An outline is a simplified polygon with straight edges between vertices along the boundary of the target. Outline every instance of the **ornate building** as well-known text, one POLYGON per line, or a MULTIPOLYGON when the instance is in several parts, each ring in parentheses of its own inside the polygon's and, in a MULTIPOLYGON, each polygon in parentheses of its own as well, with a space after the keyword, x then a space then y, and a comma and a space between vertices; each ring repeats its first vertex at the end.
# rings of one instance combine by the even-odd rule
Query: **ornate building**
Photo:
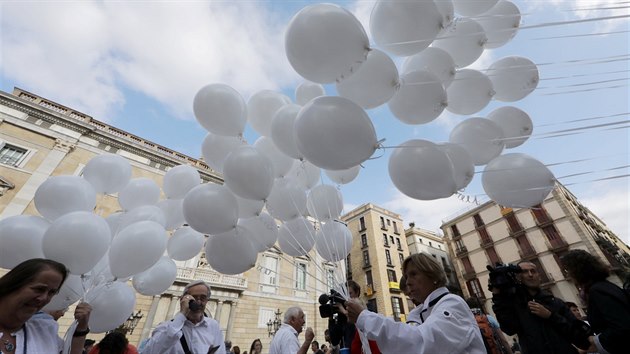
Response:
MULTIPOLYGON (((15 87, 12 94, 0 91, 0 219, 21 214, 38 215, 32 199, 38 186, 51 176, 64 175, 80 175, 85 165, 92 157, 105 153, 113 153, 124 157, 132 164, 132 178, 143 177, 154 179, 160 186, 165 172, 176 165, 188 164, 197 168, 204 182, 222 183, 222 176, 211 170, 204 162, 111 126, 82 113, 15 87)), ((317 339, 322 340, 327 322, 319 317, 317 299, 320 294, 328 291, 336 272, 341 272, 336 265, 324 262, 314 251, 304 257, 290 257, 275 247, 259 255, 256 267, 240 275, 223 275, 209 268, 203 254, 185 262, 179 262, 176 282, 163 294, 152 296, 137 295, 135 310, 143 314, 133 332, 128 336, 131 343, 136 344, 148 337, 157 324, 172 317, 179 309, 179 298, 185 284, 196 279, 202 279, 211 284, 213 291, 207 309, 209 314, 220 322, 226 338, 242 348, 248 348, 254 339, 260 338, 266 348, 271 340, 268 323, 290 306, 301 306, 306 314, 307 325, 313 327, 317 339)), ((99 196, 96 213, 104 217, 120 209, 115 194, 99 196)), ((60 321, 60 334, 64 334, 72 320, 72 308, 60 321)), ((91 333, 88 337, 98 339, 103 335, 91 333)), ((7 270, 0 270, 1 275, 7 270)))
POLYGON ((580 304, 577 287, 566 276, 559 259, 570 249, 583 249, 601 258, 613 271, 613 276, 609 279, 621 286, 620 277, 624 269, 630 266, 630 249, 594 214, 579 202, 575 196, 564 186, 558 183, 552 192, 542 204, 529 209, 514 209, 502 207, 491 201, 485 203, 454 218, 443 223, 442 228, 454 263, 455 271, 466 296, 475 295, 488 302, 486 308, 491 309, 490 302, 491 295, 487 288, 489 272, 485 266, 500 263, 515 263, 521 260, 527 260, 537 265, 541 275, 544 288, 548 289, 558 298, 580 304))

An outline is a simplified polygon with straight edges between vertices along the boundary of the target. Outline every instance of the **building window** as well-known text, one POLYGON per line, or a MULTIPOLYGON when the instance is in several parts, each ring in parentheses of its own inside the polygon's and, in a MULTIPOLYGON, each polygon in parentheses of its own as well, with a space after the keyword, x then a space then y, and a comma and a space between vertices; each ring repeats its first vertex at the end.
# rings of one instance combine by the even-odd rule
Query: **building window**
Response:
POLYGON ((552 225, 541 228, 549 241, 555 241, 560 239, 560 235, 558 233, 556 229, 553 225, 552 225))
POLYGON ((373 282, 372 273, 369 269, 365 274, 366 276, 366 282, 367 286, 373 288, 373 282))
POLYGON ((468 289, 471 295, 471 296, 476 297, 481 299, 485 299, 485 296, 479 280, 476 278, 466 282, 467 286, 468 289))
POLYGON ((398 234, 399 233, 396 221, 393 221, 393 223, 394 233, 398 234))
POLYGON ((306 273, 307 267, 306 263, 302 263, 298 262, 295 265, 295 271, 296 269, 295 278, 295 288, 299 290, 306 290, 306 279, 307 271, 306 273))
POLYGON ((394 237, 392 236, 390 236, 390 241, 393 246, 395 244, 394 239, 394 237))
POLYGON ((369 311, 376 313, 378 313, 378 311, 376 299, 369 299, 366 306, 369 311))
POLYGON ((385 250, 387 265, 393 265, 392 262, 390 252, 389 250, 385 250))
POLYGON ((486 251, 491 265, 494 266, 498 263, 501 263, 501 261, 494 248, 495 247, 489 247, 486 251))
POLYGON ((352 271, 351 260, 351 256, 349 253, 348 256, 346 258, 346 279, 352 279, 352 271))
POLYGON ((391 226, 391 223, 390 219, 387 219, 387 226, 391 226))
POLYGON ((404 313, 404 308, 402 305, 402 299, 397 297, 391 297, 392 308, 394 316, 395 321, 399 322, 401 319, 401 314, 404 313))
POLYGON ((336 280, 335 275, 335 270, 330 268, 326 269, 326 274, 327 284, 329 291, 335 287, 336 280))
POLYGON ((479 214, 475 214, 474 216, 473 214, 474 224, 475 222, 475 227, 479 227, 484 225, 484 223, 479 214))
POLYGON ((515 213, 509 213, 504 216, 508 224, 509 228, 512 233, 515 233, 523 230, 523 228, 514 214, 515 213))
POLYGON ((461 236, 461 235, 457 227, 457 225, 453 225, 451 226, 451 230, 452 232, 454 237, 456 237, 461 236))
POLYGON ((362 248, 368 246, 367 239, 367 235, 365 234, 361 234, 361 242, 362 248))
POLYGON ((433 242, 429 241, 429 246, 432 247, 433 247, 432 243, 433 242))
POLYGON ((404 263, 404 255, 401 253, 399 253, 399 258, 401 265, 404 263))
POLYGON ((381 228, 384 229, 386 229, 385 222, 384 218, 382 217, 380 217, 381 228))
POLYGON ((468 257, 462 257, 461 259, 465 273, 473 273, 475 272, 474 268, 471 263, 468 257))
POLYGON ((0 163, 6 165, 17 167, 27 154, 29 150, 8 144, 5 144, 0 150, 0 163))
POLYGON ((400 243, 400 238, 396 238, 397 249, 400 250, 402 250, 401 241, 400 243))
POLYGON ((384 246, 389 246, 387 234, 383 234, 383 242, 384 246))
POLYGON ((369 250, 364 250, 363 253, 363 259, 364 267, 366 267, 370 266, 369 250))
POLYGON ((360 231, 361 231, 366 229, 365 225, 365 221, 364 217, 360 217, 359 222, 360 220, 360 231))
POLYGON ((263 267, 260 272, 260 281, 261 291, 266 292, 275 293, 278 282, 277 272, 278 264, 278 258, 270 255, 262 255, 262 263, 263 267))
POLYGON ((549 216, 541 204, 534 206, 530 209, 538 223, 545 223, 551 221, 550 217, 549 216))
POLYGON ((388 277, 388 281, 391 282, 398 282, 395 270, 388 269, 387 271, 388 277))

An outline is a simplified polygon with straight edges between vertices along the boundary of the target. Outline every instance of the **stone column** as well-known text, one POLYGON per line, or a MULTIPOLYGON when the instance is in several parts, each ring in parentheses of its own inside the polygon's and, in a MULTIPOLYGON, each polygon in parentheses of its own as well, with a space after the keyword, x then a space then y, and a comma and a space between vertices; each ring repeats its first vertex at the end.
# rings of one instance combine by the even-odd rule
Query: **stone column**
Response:
POLYGON ((177 306, 180 300, 180 297, 178 296, 172 296, 171 299, 171 301, 168 308, 166 317, 169 319, 173 317, 174 317, 175 313, 176 306, 177 306))
POLYGON ((217 300, 217 306, 215 310, 214 318, 217 322, 221 323, 221 317, 220 319, 222 307, 223 301, 224 300, 217 300))
POLYGON ((54 171, 69 152, 75 148, 77 144, 61 139, 57 139, 54 148, 48 154, 19 191, 16 194, 0 215, 0 219, 8 217, 22 214, 32 200, 37 189, 54 171))
POLYGON ((238 301, 234 301, 229 303, 230 307, 230 309, 227 327, 226 338, 231 338, 232 336, 233 326, 235 314, 238 301))
POLYGON ((152 329, 160 297, 162 296, 156 294, 153 298, 149 312, 146 318, 146 319, 140 338, 140 342, 145 339, 149 337, 151 333, 151 327, 152 329))

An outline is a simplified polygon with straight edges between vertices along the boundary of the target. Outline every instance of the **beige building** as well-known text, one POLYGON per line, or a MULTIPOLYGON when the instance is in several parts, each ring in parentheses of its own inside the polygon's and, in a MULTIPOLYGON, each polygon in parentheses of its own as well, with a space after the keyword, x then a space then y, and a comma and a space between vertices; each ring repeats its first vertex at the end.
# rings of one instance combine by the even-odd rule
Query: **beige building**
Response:
MULTIPOLYGON (((204 162, 118 129, 72 109, 17 88, 11 94, 0 91, 0 219, 21 214, 38 215, 33 202, 34 192, 48 177, 60 175, 80 175, 85 165, 92 157, 105 153, 114 153, 125 157, 132 164, 132 178, 143 177, 154 179, 160 186, 167 170, 179 164, 188 164, 197 168, 205 182, 222 183, 222 177, 210 169, 204 162)), ((134 313, 140 310, 143 315, 133 333, 128 335, 131 343, 136 344, 148 337, 157 324, 172 317, 179 310, 179 298, 184 285, 192 280, 203 279, 212 285, 213 291, 208 307, 209 314, 219 321, 226 337, 243 350, 248 350, 253 339, 260 338, 265 348, 269 347, 270 338, 266 322, 274 319, 276 310, 282 311, 297 304, 305 310, 308 326, 312 326, 318 340, 322 341, 327 322, 319 317, 317 297, 328 290, 336 273, 343 273, 336 265, 325 262, 313 251, 304 257, 289 257, 275 247, 259 255, 256 267, 240 275, 223 275, 209 268, 203 254, 185 262, 178 262, 178 274, 175 283, 165 293, 155 296, 137 295, 134 313)), ((95 212, 104 217, 120 209, 115 195, 100 196, 95 212)), ((72 320, 72 308, 60 321, 60 333, 64 334, 72 320)), ((89 338, 99 339, 103 335, 92 333, 89 338)), ((1 275, 7 270, 0 270, 1 275)))
POLYGON ((454 264, 456 274, 466 296, 475 295, 487 301, 486 308, 490 309, 491 293, 487 290, 489 272, 485 266, 498 263, 515 263, 521 260, 527 260, 537 265, 542 277, 543 287, 548 289, 558 298, 580 304, 577 287, 566 276, 560 262, 560 257, 570 249, 583 249, 599 257, 612 268, 614 274, 610 279, 621 286, 620 276, 623 267, 630 265, 630 249, 595 215, 580 203, 574 195, 565 187, 558 183, 543 204, 530 209, 518 209, 504 208, 491 201, 485 203, 454 218, 443 223, 442 227, 454 264))
POLYGON ((402 262, 409 254, 401 217, 397 214, 369 203, 359 206, 341 217, 353 234, 353 247, 347 259, 348 278, 356 281, 362 287, 362 296, 371 310, 404 322, 409 311, 409 307, 405 297, 399 289, 399 282, 402 275, 402 262))

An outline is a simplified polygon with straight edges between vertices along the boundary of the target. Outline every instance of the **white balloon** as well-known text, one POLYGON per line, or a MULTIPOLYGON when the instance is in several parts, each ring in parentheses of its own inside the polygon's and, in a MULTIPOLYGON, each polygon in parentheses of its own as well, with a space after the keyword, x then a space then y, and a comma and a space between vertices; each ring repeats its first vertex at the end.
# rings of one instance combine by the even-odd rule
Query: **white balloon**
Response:
POLYGON ((313 247, 315 243, 315 236, 316 232, 314 226, 306 219, 302 217, 299 217, 292 220, 285 222, 280 228, 278 232, 278 241, 281 251, 293 257, 303 256, 307 254, 313 247))
POLYGON ((92 269, 107 251, 111 240, 111 232, 107 223, 102 217, 89 212, 77 211, 62 216, 55 220, 47 229, 42 239, 42 249, 46 258, 52 259, 62 263, 69 269, 70 273, 79 275, 86 273, 92 269))
POLYGON ((238 215, 239 218, 250 218, 256 216, 260 214, 265 204, 265 200, 255 200, 242 198, 235 195, 237 201, 239 214, 238 215))
POLYGON ((251 237, 249 229, 238 226, 236 228, 223 234, 213 235, 209 237, 205 248, 206 256, 211 267, 221 273, 230 275, 243 273, 251 268, 255 265, 257 257, 257 252, 250 241, 251 237))
POLYGON ((446 153, 450 160, 453 168, 453 176, 457 189, 460 190, 466 187, 473 179, 475 171, 472 156, 468 153, 464 147, 458 144, 446 143, 438 144, 437 147, 446 153))
POLYGON ((296 159, 303 159, 303 155, 299 152, 296 141, 295 141, 294 128, 295 121, 300 110, 301 106, 294 104, 288 104, 278 110, 273 118, 271 128, 271 136, 277 148, 289 157, 296 159))
POLYGON ((369 109, 377 107, 387 102, 394 94, 398 86, 398 71, 396 66, 392 59, 385 53, 376 49, 372 49, 369 53, 365 62, 352 75, 337 83, 336 86, 339 96, 347 98, 358 104, 365 109, 369 109))
POLYGON ((333 171, 325 170, 326 175, 334 182, 338 184, 346 184, 352 182, 358 175, 362 166, 358 165, 344 170, 339 170, 333 171))
POLYGON ((377 148, 377 140, 375 131, 370 118, 364 110, 355 103, 343 97, 324 96, 315 98, 302 108, 295 122, 295 135, 298 148, 305 158, 318 167, 331 170, 337 170, 346 169, 358 165, 370 157, 377 148))
POLYGON ((258 216, 245 219, 240 219, 238 225, 248 229, 251 232, 247 234, 257 252, 262 252, 272 247, 278 239, 278 227, 273 217, 266 213, 262 213, 258 216))
POLYGON ((307 209, 306 205, 307 199, 305 189, 287 179, 277 179, 267 200, 266 205, 268 211, 273 217, 284 221, 296 218, 305 214, 307 209))
POLYGON ((201 178, 197 169, 189 165, 178 165, 168 170, 164 177, 163 186, 164 194, 170 199, 182 199, 188 191, 201 183, 201 178))
MULTIPOLYGON (((438 10, 442 17, 441 25, 442 29, 447 28, 453 21, 455 17, 453 1, 449 0, 440 0, 435 2, 438 10)), ((439 33, 438 36, 439 38, 439 33)))
POLYGON ((42 242, 43 236, 50 225, 50 222, 43 218, 38 216, 24 215, 16 215, 0 220, 0 268, 11 269, 24 261, 34 258, 45 258, 42 249, 42 242))
POLYGON ((469 115, 478 112, 487 105, 494 94, 492 83, 486 75, 478 71, 470 69, 457 70, 454 80, 447 89, 448 102, 446 108, 449 112, 460 115, 469 115))
POLYGON ((470 154, 473 160, 474 164, 478 166, 487 164, 491 160, 500 155, 504 147, 503 139, 504 138, 502 129, 493 121, 483 118, 475 117, 464 120, 454 127, 449 136, 449 142, 462 145, 470 154))
POLYGON ((513 148, 522 145, 531 135, 533 131, 533 125, 532 121, 527 113, 515 107, 509 106, 501 107, 489 113, 488 118, 498 124, 503 129, 505 140, 504 139, 505 148, 513 148))
POLYGON ((159 224, 164 228, 166 224, 166 218, 161 208, 155 205, 143 205, 129 211, 122 216, 118 226, 119 231, 125 228, 130 225, 140 221, 153 221, 159 224))
POLYGON ((224 170, 225 184, 234 194, 244 198, 256 200, 263 200, 267 198, 273 186, 274 176, 274 168, 272 162, 266 155, 255 148, 247 146, 236 149, 228 156, 224 164, 224 170))
POLYGON ((307 200, 307 207, 310 215, 316 219, 321 221, 325 221, 339 218, 343 209, 343 199, 341 193, 335 187, 328 185, 318 185, 309 192, 307 200))
POLYGON ((53 296, 50 302, 41 309, 43 311, 56 311, 68 308, 71 305, 79 300, 85 293, 81 276, 72 274, 69 274, 57 294, 53 296))
POLYGON ((193 102, 193 111, 198 122, 209 132, 220 135, 233 136, 241 136, 247 120, 247 107, 242 97, 236 90, 229 86, 224 84, 211 84, 200 89, 195 96, 193 102))
POLYGON ((135 305, 135 294, 132 287, 123 282, 113 282, 101 285, 91 290, 86 294, 85 301, 91 305, 92 309, 88 323, 91 332, 96 333, 102 333, 114 329, 124 322, 133 312, 135 305))
POLYGON ((131 210, 137 207, 145 205, 156 205, 160 196, 160 189, 156 182, 148 178, 134 178, 118 193, 118 201, 121 207, 126 210, 131 210))
POLYGON ((485 44, 485 48, 488 49, 497 48, 505 44, 515 36, 520 24, 521 16, 518 7, 512 2, 505 0, 500 0, 496 5, 482 15, 476 18, 479 23, 484 29, 488 40, 485 44))
POLYGON ((526 208, 541 204, 553 189, 555 184, 555 179, 551 171, 543 164, 539 161, 525 154, 517 153, 510 153, 498 157, 489 162, 484 171, 482 177, 482 182, 484 190, 491 199, 502 206, 516 208, 526 208))
POLYGON ((71 176, 62 175, 47 178, 37 189, 34 196, 34 202, 38 212, 47 219, 52 221, 68 213, 78 211, 92 211, 96 205, 96 192, 90 183, 86 180, 78 176, 71 176))
POLYGON ((119 211, 120 212, 115 212, 106 217, 105 219, 109 226, 111 232, 111 236, 112 240, 113 238, 117 233, 117 232, 121 230, 120 224, 123 220, 123 216, 127 213, 123 212, 119 211))
POLYGON ((318 167, 307 161, 295 161, 292 168, 287 177, 287 178, 291 180, 296 184, 306 190, 309 190, 315 186, 320 181, 321 169, 318 167))
POLYGON ((143 272, 135 275, 132 282, 134 288, 138 293, 149 296, 159 295, 167 290, 174 282, 177 276, 177 266, 173 260, 165 256, 163 256, 150 268, 143 272))
POLYGON ((238 205, 236 199, 230 190, 225 186, 208 183, 196 187, 189 191, 183 201, 183 210, 186 221, 192 228, 201 233, 206 234, 215 234, 225 232, 232 229, 236 226, 238 217, 238 205))
POLYGON ((539 75, 537 67, 532 61, 526 58, 515 56, 500 59, 492 64, 488 69, 488 76, 492 82, 493 87, 496 92, 494 99, 501 101, 513 102, 521 99, 527 96, 536 88, 539 81, 539 75))
POLYGON ((269 90, 261 90, 253 95, 249 100, 247 104, 249 114, 247 119, 254 130, 264 136, 270 136, 271 132, 271 126, 272 120, 276 112, 285 105, 291 103, 291 100, 286 96, 277 92, 269 90))
POLYGON ((338 262, 345 259, 352 249, 352 235, 349 229, 343 223, 330 221, 322 225, 320 230, 316 233, 316 248, 321 257, 330 262, 338 262))
POLYGON ((348 76, 365 60, 369 47, 369 40, 361 24, 352 13, 337 5, 331 4, 314 4, 304 8, 293 17, 288 26, 285 35, 285 48, 287 57, 293 69, 305 79, 318 83, 331 83, 348 76))
POLYGON ((452 58, 447 52, 442 49, 434 47, 430 47, 425 49, 421 52, 407 58, 403 65, 403 74, 418 70, 427 71, 437 76, 444 87, 448 87, 454 78, 456 73, 454 60, 452 58))
POLYGON ((400 87, 392 99, 388 103, 390 110, 395 117, 406 124, 424 124, 432 121, 438 117, 443 111, 446 105, 447 95, 439 78, 430 72, 418 70, 406 73, 400 79, 401 83, 400 87))
POLYGON ((158 202, 157 206, 161 209, 163 213, 165 218, 165 222, 164 227, 168 230, 173 230, 184 224, 186 221, 183 212, 183 199, 166 199, 158 202))
POLYGON ((217 135, 209 133, 205 138, 202 144, 202 153, 204 160, 211 168, 220 173, 223 173, 223 164, 229 153, 239 147, 248 145, 241 137, 230 137, 217 135))
POLYGON ((297 87, 295 91, 296 103, 301 106, 305 105, 307 103, 311 100, 317 97, 325 95, 325 90, 323 86, 319 84, 307 81, 302 83, 297 87))
POLYGON ((139 221, 122 229, 112 241, 109 253, 109 262, 112 275, 118 278, 128 277, 146 270, 155 264, 163 254, 166 249, 167 239, 167 235, 163 226, 153 221, 139 221))
POLYGON ((483 29, 477 21, 467 18, 459 18, 448 27, 444 31, 433 43, 432 46, 443 49, 451 55, 455 63, 456 67, 461 68, 468 66, 477 60, 483 52, 487 38, 483 29))
POLYGON ((261 153, 268 157, 272 164, 274 173, 273 176, 276 178, 285 176, 289 172, 293 165, 294 160, 290 157, 281 152, 270 137, 260 136, 256 141, 253 146, 255 148, 261 153))
POLYGON ((419 52, 429 46, 442 27, 443 18, 437 7, 433 1, 381 0, 375 4, 370 17, 370 30, 376 44, 386 51, 398 56, 408 56, 419 52))
POLYGON ((175 231, 169 239, 167 243, 167 251, 169 256, 173 259, 179 261, 186 261, 198 255, 202 248, 205 240, 204 235, 187 226, 183 226, 175 231))
POLYGON ((453 175, 453 167, 448 155, 431 142, 426 140, 414 139, 406 142, 394 149, 391 155, 388 167, 390 178, 399 191, 412 198, 420 200, 431 200, 448 197, 455 193, 457 188, 453 175))
POLYGON ((132 172, 131 165, 126 159, 119 155, 111 154, 102 154, 94 157, 88 162, 83 170, 82 177, 88 181, 94 188, 97 193, 113 193, 118 192, 124 188, 131 178, 132 172))
POLYGON ((497 0, 453 0, 454 7, 456 12, 461 15, 466 16, 473 16, 478 15, 484 13, 492 8, 499 1, 497 0))
POLYGON ((84 279, 87 279, 87 288, 93 288, 99 285, 102 285, 116 280, 125 282, 129 278, 124 278, 118 279, 111 274, 109 263, 109 249, 100 259, 97 263, 90 271, 84 279))

